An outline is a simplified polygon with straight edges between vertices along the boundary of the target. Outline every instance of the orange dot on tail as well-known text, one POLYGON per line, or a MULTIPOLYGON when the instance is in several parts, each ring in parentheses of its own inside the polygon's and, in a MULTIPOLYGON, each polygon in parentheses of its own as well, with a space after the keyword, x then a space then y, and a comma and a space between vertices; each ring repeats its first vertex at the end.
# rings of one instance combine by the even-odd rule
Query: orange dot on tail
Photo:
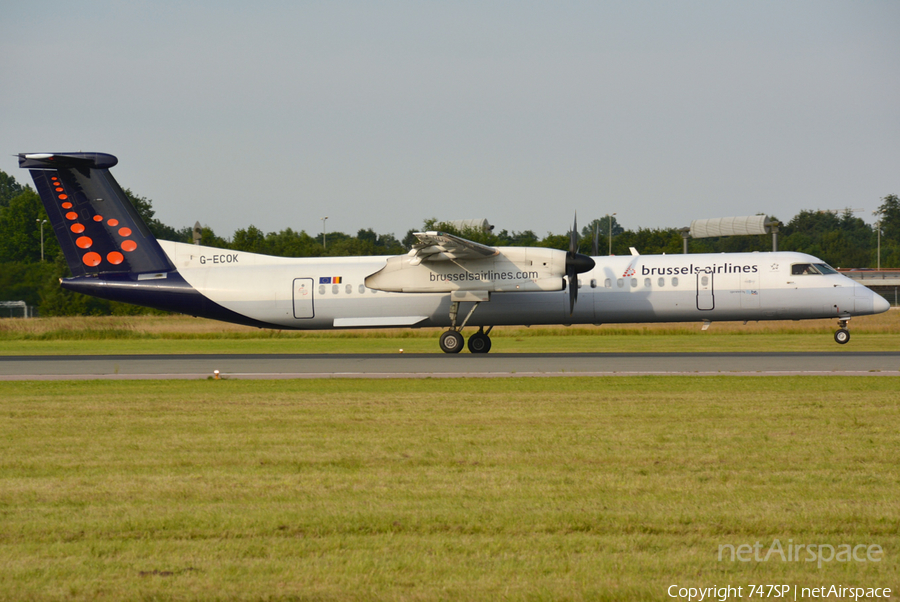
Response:
POLYGON ((58 192, 64 192, 64 189, 61 187, 57 187, 55 190, 58 192))
POLYGON ((114 251, 107 254, 107 259, 111 264, 116 265, 120 264, 124 261, 124 257, 120 252, 114 251))
POLYGON ((73 207, 72 203, 68 202, 64 202, 61 206, 65 209, 69 209, 73 207))
POLYGON ((69 197, 65 194, 59 194, 58 197, 61 200, 65 200, 69 197))
POLYGON ((76 223, 71 226, 71 231, 77 234, 84 232, 85 228, 82 224, 78 223, 76 223))
POLYGON ((121 227, 118 232, 120 236, 126 237, 131 235, 132 233, 131 229, 126 227, 121 227))
POLYGON ((71 211, 67 213, 65 217, 70 220, 76 220, 78 216, 76 212, 72 211, 71 211))
POLYGON ((85 249, 89 248, 92 244, 92 239, 86 236, 80 236, 76 241, 76 245, 81 248, 85 249))
POLYGON ((114 227, 118 225, 119 224, 118 220, 112 218, 108 220, 107 223, 109 226, 114 227))
POLYGON ((95 215, 92 219, 96 222, 101 222, 103 221, 103 217, 100 215, 95 215))
POLYGON ((54 181, 58 180, 58 177, 54 176, 50 178, 54 181))
POLYGON ((83 261, 86 265, 91 266, 95 266, 99 265, 101 261, 101 257, 98 253, 94 252, 89 252, 83 256, 83 261))
POLYGON ((121 247, 124 251, 129 252, 134 251, 137 247, 137 243, 132 240, 127 240, 122 243, 121 247))

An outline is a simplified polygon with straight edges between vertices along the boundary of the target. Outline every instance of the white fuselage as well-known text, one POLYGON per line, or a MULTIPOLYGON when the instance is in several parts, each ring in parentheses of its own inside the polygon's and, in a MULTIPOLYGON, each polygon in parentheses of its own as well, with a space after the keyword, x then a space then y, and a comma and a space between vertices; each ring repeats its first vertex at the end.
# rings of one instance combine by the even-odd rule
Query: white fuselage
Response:
MULTIPOLYGON (((839 274, 792 274, 793 264, 822 264, 821 260, 797 252, 767 253, 662 255, 594 257, 595 268, 578 276, 580 287, 573 315, 569 313, 569 295, 560 276, 557 290, 517 290, 490 289, 490 301, 481 303, 467 323, 474 326, 647 322, 761 320, 828 318, 884 312, 886 302, 870 290, 839 274)), ((284 258, 164 241, 158 241, 183 278, 202 295, 228 309, 278 329, 307 329, 450 326, 451 292, 387 292, 366 287, 366 279, 384 269, 389 257, 284 258)), ((476 261, 462 265, 445 263, 434 267, 435 273, 474 271, 479 279, 492 278, 497 272, 479 267, 476 261)), ((461 303, 460 316, 469 312, 472 303, 461 303)), ((447 279, 431 278, 440 284, 447 279)))

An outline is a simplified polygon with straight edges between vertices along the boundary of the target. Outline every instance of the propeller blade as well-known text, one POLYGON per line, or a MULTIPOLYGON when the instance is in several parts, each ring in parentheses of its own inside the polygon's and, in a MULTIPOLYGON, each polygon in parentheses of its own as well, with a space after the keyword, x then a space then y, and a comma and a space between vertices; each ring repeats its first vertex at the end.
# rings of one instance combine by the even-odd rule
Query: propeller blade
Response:
POLYGON ((577 275, 574 271, 574 268, 567 267, 567 275, 569 291, 570 311, 571 316, 574 312, 574 307, 577 300, 578 289, 577 282, 577 275))
POLYGON ((570 233, 570 238, 569 253, 575 254, 578 250, 577 214, 576 212, 575 218, 573 222, 573 227, 570 233))
POLYGON ((593 269, 595 262, 589 257, 578 253, 578 246, 577 213, 570 234, 570 247, 566 257, 566 273, 567 285, 569 289, 570 311, 571 316, 574 312, 574 307, 577 300, 578 290, 578 284, 577 275, 593 269))

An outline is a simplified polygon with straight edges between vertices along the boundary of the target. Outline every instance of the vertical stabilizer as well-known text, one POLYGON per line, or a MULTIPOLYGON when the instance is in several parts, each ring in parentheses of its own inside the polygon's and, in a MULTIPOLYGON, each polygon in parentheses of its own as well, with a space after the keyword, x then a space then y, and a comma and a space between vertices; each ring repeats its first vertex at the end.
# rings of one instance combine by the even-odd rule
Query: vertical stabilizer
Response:
POLYGON ((108 169, 117 163, 117 158, 106 153, 23 153, 18 155, 20 167, 29 169, 73 276, 125 273, 167 272, 174 269, 168 258, 108 169))

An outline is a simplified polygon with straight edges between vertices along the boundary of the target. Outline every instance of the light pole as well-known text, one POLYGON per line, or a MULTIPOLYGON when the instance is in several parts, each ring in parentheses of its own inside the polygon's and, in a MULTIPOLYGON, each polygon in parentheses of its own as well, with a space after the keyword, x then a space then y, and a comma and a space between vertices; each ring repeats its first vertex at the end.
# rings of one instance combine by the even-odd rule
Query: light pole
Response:
POLYGON ((609 227, 609 237, 608 241, 609 245, 608 255, 612 256, 611 255, 612 235, 612 216, 616 216, 615 212, 611 214, 607 214, 608 221, 609 227))
POLYGON ((880 238, 881 222, 880 220, 876 222, 877 236, 877 268, 880 272, 880 238))
POLYGON ((322 239, 323 237, 323 250, 327 249, 326 244, 326 221, 328 218, 328 216, 326 216, 320 219, 323 221, 322 239))
POLYGON ((47 220, 38 218, 36 221, 40 226, 41 248, 41 261, 44 262, 44 244, 43 227, 47 222, 47 220))
POLYGON ((875 224, 877 232, 877 269, 880 270, 880 234, 883 216, 883 215, 880 209, 872 212, 873 215, 879 217, 879 220, 875 224))

